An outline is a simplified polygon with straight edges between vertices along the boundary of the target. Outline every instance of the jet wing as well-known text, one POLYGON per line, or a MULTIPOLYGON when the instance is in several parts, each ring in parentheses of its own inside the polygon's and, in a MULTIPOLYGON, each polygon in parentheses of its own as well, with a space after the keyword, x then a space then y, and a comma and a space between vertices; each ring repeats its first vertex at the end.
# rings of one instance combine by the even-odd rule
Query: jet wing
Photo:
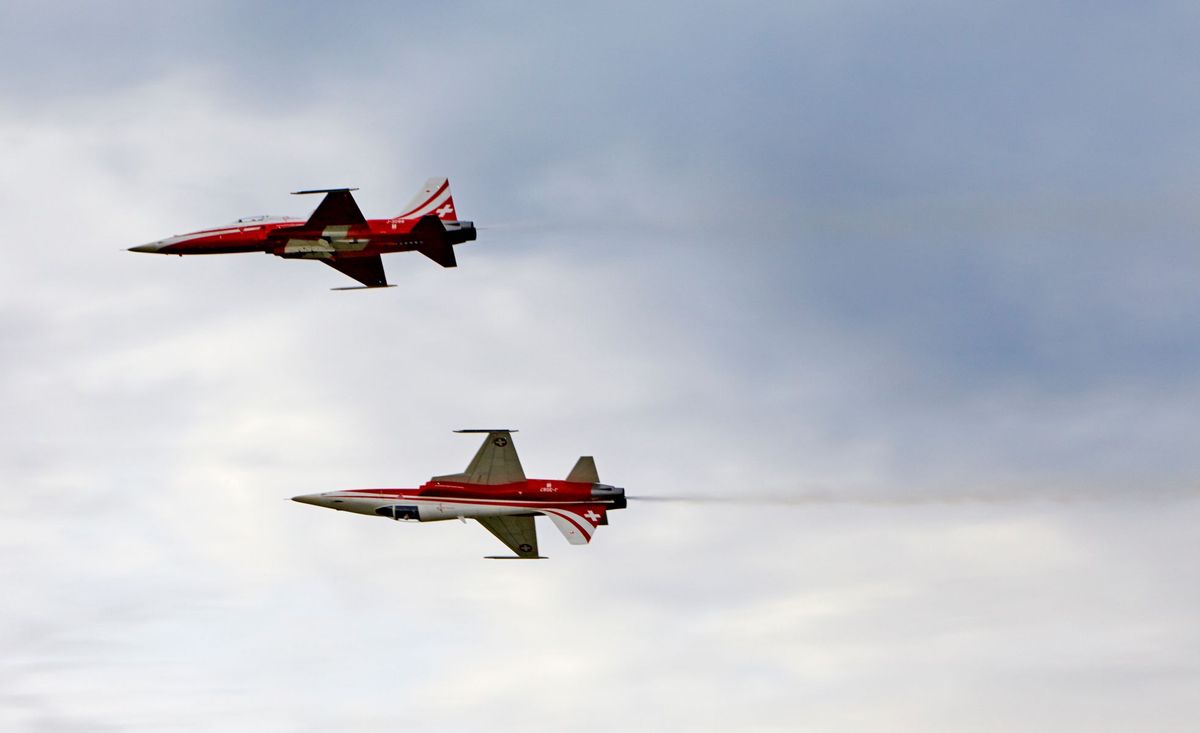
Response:
POLYGON ((388 287, 380 255, 368 256, 338 257, 319 260, 368 287, 388 287))
POLYGON ((522 559, 539 559, 536 530, 533 516, 496 516, 476 518, 478 522, 499 539, 522 559))
POLYGON ((293 193, 301 194, 325 193, 325 197, 310 217, 306 223, 305 228, 322 230, 331 226, 348 226, 365 224, 366 220, 351 194, 352 188, 343 188, 339 189, 322 189, 299 191, 293 193))
POLYGON ((525 481, 525 477, 509 430, 459 430, 454 432, 465 433, 487 432, 487 437, 464 473, 454 477, 459 480, 475 484, 494 485, 525 481))

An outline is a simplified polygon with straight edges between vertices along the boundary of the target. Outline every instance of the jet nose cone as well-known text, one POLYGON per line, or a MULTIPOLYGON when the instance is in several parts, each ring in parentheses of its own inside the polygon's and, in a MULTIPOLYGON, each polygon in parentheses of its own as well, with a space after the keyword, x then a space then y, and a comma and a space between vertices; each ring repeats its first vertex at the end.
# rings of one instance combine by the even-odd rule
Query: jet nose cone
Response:
POLYGON ((319 506, 323 505, 320 494, 311 494, 309 495, 301 495, 292 497, 292 501, 319 506))
POLYGON ((160 241, 128 248, 128 251, 134 252, 155 253, 160 252, 161 246, 160 241))

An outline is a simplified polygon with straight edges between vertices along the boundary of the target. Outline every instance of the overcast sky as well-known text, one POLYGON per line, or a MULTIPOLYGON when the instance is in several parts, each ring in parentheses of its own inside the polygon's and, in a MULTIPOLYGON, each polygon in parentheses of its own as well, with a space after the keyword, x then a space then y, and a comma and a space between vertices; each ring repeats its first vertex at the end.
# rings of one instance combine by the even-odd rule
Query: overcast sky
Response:
POLYGON ((1200 711, 1200 113, 1199 14, 1191 3, 844 3, 434 3, 34 3, 0 4, 0 199, 7 253, 0 275, 0 584, 0 729, 19 731, 741 730, 1194 731, 1200 711), (451 429, 511 426, 528 475, 562 478, 580 454, 595 454, 601 478, 636 495, 744 499, 744 503, 631 503, 586 547, 572 547, 540 519, 543 563, 483 561, 504 548, 475 523, 397 524, 283 501, 292 495, 344 488, 411 485, 465 467, 479 441, 451 429), (349 281, 328 267, 258 255, 176 259, 124 252, 126 247, 260 213, 306 216, 316 202, 288 191, 350 185, 369 218, 396 214, 427 177, 449 175, 460 214, 483 228, 448 271, 413 253, 384 258, 393 290, 331 293, 349 281))

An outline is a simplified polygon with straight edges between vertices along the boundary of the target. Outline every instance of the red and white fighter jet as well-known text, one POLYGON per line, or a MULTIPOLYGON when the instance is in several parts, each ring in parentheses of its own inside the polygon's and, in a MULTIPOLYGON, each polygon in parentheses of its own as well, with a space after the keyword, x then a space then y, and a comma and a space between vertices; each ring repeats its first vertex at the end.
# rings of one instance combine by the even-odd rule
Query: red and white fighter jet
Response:
POLYGON ((334 509, 404 521, 476 520, 513 551, 517 556, 488 559, 540 559, 534 517, 539 514, 548 516, 571 544, 588 544, 599 526, 607 524, 607 510, 626 508, 624 489, 600 483, 593 457, 585 456, 580 458, 565 480, 526 479, 511 438, 512 430, 455 430, 459 433, 487 433, 486 438, 465 472, 434 477, 419 488, 357 489, 296 496, 293 501, 334 509))
POLYGON ((264 252, 285 258, 318 260, 362 283, 363 288, 388 287, 380 254, 417 250, 444 267, 456 267, 453 245, 475 240, 476 231, 472 221, 458 221, 447 178, 433 178, 415 195, 403 213, 393 218, 366 220, 350 192, 358 189, 348 188, 297 191, 296 194, 325 193, 324 199, 307 220, 292 217, 256 216, 243 218, 226 226, 175 236, 132 248, 128 251, 178 255, 264 252))

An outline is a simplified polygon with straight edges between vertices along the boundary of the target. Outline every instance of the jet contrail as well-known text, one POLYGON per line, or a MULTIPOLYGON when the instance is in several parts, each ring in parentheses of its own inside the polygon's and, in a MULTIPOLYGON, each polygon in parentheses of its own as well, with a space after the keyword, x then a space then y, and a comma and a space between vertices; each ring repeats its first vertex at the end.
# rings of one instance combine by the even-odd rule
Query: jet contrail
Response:
POLYGON ((662 495, 664 496, 627 496, 628 501, 636 501, 670 503, 711 504, 777 505, 794 505, 818 503, 845 503, 851 500, 845 498, 839 499, 829 496, 751 496, 729 497, 662 495))
POLYGON ((766 506, 847 505, 890 507, 959 504, 1003 504, 1046 501, 1058 503, 1093 503, 1118 500, 1136 500, 1192 499, 1200 498, 1200 486, 1187 487, 1085 492, 1081 491, 1019 491, 1007 493, 937 492, 900 496, 822 492, 741 495, 737 496, 659 495, 627 496, 628 501, 667 503, 766 506))

